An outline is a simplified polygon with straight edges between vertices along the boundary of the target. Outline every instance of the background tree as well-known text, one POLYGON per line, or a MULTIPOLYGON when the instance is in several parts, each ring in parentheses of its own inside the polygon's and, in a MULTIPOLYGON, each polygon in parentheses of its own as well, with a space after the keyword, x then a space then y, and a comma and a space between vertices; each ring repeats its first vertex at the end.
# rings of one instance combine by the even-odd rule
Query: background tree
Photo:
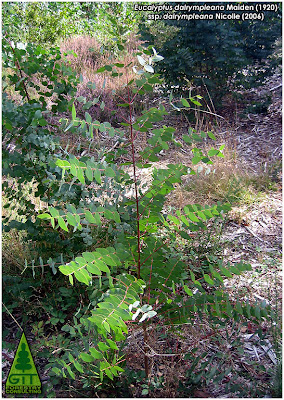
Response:
MULTIPOLYGON (((278 3, 278 12, 266 11, 264 20, 200 20, 166 20, 159 23, 159 31, 163 24, 165 28, 163 42, 159 41, 161 36, 157 30, 158 25, 152 21, 148 22, 144 21, 140 26, 140 30, 143 39, 154 46, 165 57, 159 68, 169 85, 176 85, 180 90, 187 86, 189 80, 198 86, 206 85, 212 97, 216 100, 220 99, 223 95, 231 89, 227 84, 230 77, 234 80, 234 86, 247 85, 262 83, 263 77, 272 74, 277 64, 271 56, 273 52, 276 39, 281 36, 281 11, 278 3), (242 72, 246 68, 246 75, 242 72)), ((186 14, 186 11, 175 11, 176 14, 186 14)), ((206 3, 196 2, 191 5, 201 5, 206 3)), ((213 5, 224 5, 220 3, 209 3, 213 5)), ((214 15, 215 11, 209 12, 205 12, 214 15)), ((258 3, 249 3, 253 6, 258 3)), ((167 3, 172 4, 173 8, 176 3, 167 3)), ((161 18, 165 12, 161 12, 161 18)), ((182 5, 186 3, 178 3, 182 5)))
POLYGON ((11 2, 2 4, 3 18, 3 30, 8 33, 10 39, 16 42, 29 43, 27 42, 43 45, 50 45, 56 43, 60 38, 64 38, 73 34, 81 32, 84 27, 84 11, 80 8, 79 3, 69 3, 51 2, 47 3, 39 2, 34 2, 30 3, 20 2, 14 3, 11 2))
POLYGON ((134 11, 132 4, 120 2, 114 3, 86 2, 7 2, 2 5, 3 17, 3 30, 8 33, 10 39, 16 42, 28 43, 28 42, 45 46, 55 44, 60 40, 75 35, 95 35, 101 42, 107 42, 114 37, 122 37, 136 30, 138 22, 141 18, 141 13, 134 11))

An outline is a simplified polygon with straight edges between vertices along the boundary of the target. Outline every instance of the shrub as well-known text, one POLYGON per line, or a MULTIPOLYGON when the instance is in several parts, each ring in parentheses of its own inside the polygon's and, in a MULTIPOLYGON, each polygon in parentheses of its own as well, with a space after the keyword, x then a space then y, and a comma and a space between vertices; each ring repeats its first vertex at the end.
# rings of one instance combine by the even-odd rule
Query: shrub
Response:
POLYGON ((79 34, 83 31, 92 31, 92 21, 89 20, 88 10, 85 9, 83 4, 77 2, 73 3, 69 2, 67 3, 53 2, 49 3, 35 2, 31 3, 27 2, 20 2, 16 3, 8 2, 2 5, 3 15, 3 28, 8 34, 10 39, 16 43, 23 43, 21 44, 32 43, 47 48, 58 43, 59 40, 75 34, 79 34))
MULTIPOLYGON (((8 231, 13 228, 25 230, 28 234, 27 240, 37 238, 39 244, 40 236, 44 247, 50 242, 58 243, 60 249, 61 242, 57 232, 49 232, 48 228, 34 222, 34 213, 40 200, 49 204, 58 201, 59 175, 55 163, 57 156, 64 150, 60 148, 59 140, 54 134, 56 127, 48 123, 49 113, 67 112, 70 99, 75 92, 76 75, 61 60, 59 48, 51 48, 47 51, 39 46, 27 45, 26 49, 15 48, 6 36, 3 40, 3 52, 4 68, 8 68, 8 74, 4 78, 3 89, 4 89, 2 106, 3 116, 3 136, 2 169, 4 177, 3 187, 8 208, 17 199, 18 215, 24 215, 23 220, 4 218, 4 230, 8 231), (18 95, 14 100, 7 95, 6 90, 11 86, 18 95), (33 184, 35 189, 33 196, 28 195, 26 188, 33 184), (17 102, 20 95, 22 102, 17 102), (36 90, 36 96, 32 95, 36 90)), ((65 197, 74 197, 75 190, 65 192, 65 197)))
MULTIPOLYGON (((217 11, 192 11, 188 12, 181 9, 174 11, 175 3, 169 3, 168 7, 172 7, 173 11, 169 12, 182 15, 197 13, 201 16, 205 14, 213 15, 213 20, 199 19, 191 19, 190 23, 185 19, 177 20, 162 18, 168 11, 160 11, 158 14, 161 19, 160 23, 165 25, 164 29, 153 21, 139 25, 143 41, 147 40, 148 44, 154 45, 165 57, 158 70, 163 74, 169 86, 174 86, 180 91, 189 89, 189 84, 204 88, 206 86, 211 96, 216 103, 227 93, 233 89, 229 82, 233 82, 234 89, 239 85, 243 87, 253 87, 263 82, 264 77, 271 75, 278 62, 272 56, 275 42, 281 35, 281 3, 275 3, 277 11, 266 11, 264 21, 243 20, 216 20, 215 15, 217 11), (160 41, 160 33, 161 29, 167 36, 168 40, 160 41)), ((189 4, 194 7, 201 7, 206 3, 198 2, 193 2, 189 4)), ((224 7, 224 4, 217 3, 212 6, 224 7)), ((179 7, 188 4, 182 2, 179 7)), ((231 13, 225 9, 225 13, 231 13)), ((251 3, 254 7, 256 3, 251 3)))

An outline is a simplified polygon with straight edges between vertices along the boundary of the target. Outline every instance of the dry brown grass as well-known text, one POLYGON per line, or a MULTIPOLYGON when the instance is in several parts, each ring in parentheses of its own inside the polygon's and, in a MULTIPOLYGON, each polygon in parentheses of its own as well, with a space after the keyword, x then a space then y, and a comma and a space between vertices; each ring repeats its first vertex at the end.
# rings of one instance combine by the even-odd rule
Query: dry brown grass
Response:
MULTIPOLYGON (((26 238, 27 235, 25 231, 19 231, 15 229, 11 229, 9 232, 3 232, 2 237, 2 262, 5 273, 19 273, 24 270, 25 260, 29 261, 33 258, 37 257, 37 252, 34 245, 32 249, 26 238)), ((7 218, 9 222, 13 221, 26 222, 26 216, 21 214, 26 208, 20 204, 16 198, 8 203, 8 200, 4 193, 2 193, 2 217, 7 218), (9 205, 8 209, 3 207, 9 205)), ((11 179, 9 183, 16 191, 21 190, 26 199, 32 202, 35 206, 37 211, 46 208, 46 203, 42 202, 38 197, 35 197, 35 192, 37 188, 37 184, 33 181, 24 185, 17 184, 16 180, 11 179)))
POLYGON ((25 268, 25 260, 28 260, 28 263, 33 257, 31 251, 26 240, 26 235, 22 232, 14 229, 7 233, 3 233, 2 240, 2 258, 3 268, 6 275, 8 274, 12 275, 16 274, 17 275, 23 272, 25 268))
MULTIPOLYGON (((197 175, 188 175, 184 180, 183 185, 178 185, 175 191, 169 199, 170 204, 179 208, 183 207, 187 204, 204 204, 211 205, 219 201, 229 202, 233 204, 249 204, 255 202, 263 193, 273 189, 274 185, 269 174, 255 174, 249 171, 244 167, 243 163, 236 150, 232 145, 227 144, 223 152, 225 158, 217 157, 213 157, 213 165, 199 164, 194 167, 197 175), (203 168, 198 169, 199 165, 203 168)), ((190 165, 189 159, 192 156, 183 157, 187 159, 186 164, 190 165)), ((204 154, 207 153, 205 148, 204 154)))
MULTIPOLYGON (((70 55, 67 56, 67 60, 70 61, 70 66, 76 71, 93 82, 92 78, 100 80, 95 73, 97 69, 107 64, 121 62, 127 65, 135 60, 135 54, 142 42, 134 36, 131 36, 125 45, 125 49, 122 54, 123 58, 119 57, 113 52, 105 50, 102 50, 102 45, 98 42, 96 38, 88 36, 79 36, 68 39, 61 43, 60 48, 62 53, 73 51, 76 53, 77 57, 70 55)), ((128 82, 122 75, 114 85, 112 89, 114 89, 128 82)), ((131 79, 130 75, 128 79, 131 79)), ((132 76, 134 76, 133 72, 132 76)))
MULTIPOLYGON (((94 37, 85 36, 74 37, 65 41, 61 45, 61 52, 65 53, 72 50, 76 53, 77 57, 68 54, 67 59, 74 70, 83 77, 83 82, 79 83, 77 90, 77 97, 81 96, 85 97, 87 101, 91 101, 98 97, 100 100, 98 104, 92 106, 88 111, 92 116, 102 122, 107 121, 113 124, 117 122, 122 122, 123 118, 127 118, 127 110, 117 106, 117 104, 128 102, 128 91, 125 85, 135 77, 132 67, 135 63, 135 55, 141 42, 135 36, 131 36, 125 44, 125 49, 120 56, 110 51, 102 51, 102 46, 94 37), (117 69, 117 72, 123 72, 122 76, 111 77, 109 73, 102 73, 96 74, 97 70, 102 67, 114 63, 122 63, 130 66, 126 69, 117 69), (92 89, 87 86, 88 82, 95 83, 96 88, 92 89), (104 100, 105 106, 104 110, 100 110, 100 102, 104 100), (116 111, 115 115, 112 111, 116 111)), ((82 107, 79 103, 77 106, 78 112, 83 111, 82 107)))

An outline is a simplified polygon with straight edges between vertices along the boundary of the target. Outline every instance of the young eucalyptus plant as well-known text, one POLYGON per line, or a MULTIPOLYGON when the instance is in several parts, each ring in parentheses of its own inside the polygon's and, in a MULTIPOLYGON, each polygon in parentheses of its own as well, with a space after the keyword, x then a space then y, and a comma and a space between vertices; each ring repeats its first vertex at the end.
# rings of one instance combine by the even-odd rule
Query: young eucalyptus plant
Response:
MULTIPOLYGON (((164 323, 180 324, 199 314, 205 313, 214 319, 237 318, 241 315, 258 319, 267 314, 265 309, 256 309, 248 304, 231 301, 223 286, 223 278, 251 269, 250 265, 242 263, 224 266, 221 261, 209 266, 210 273, 202 273, 202 278, 197 279, 190 266, 181 260, 178 251, 168 247, 169 241, 176 243, 176 237, 191 242, 191 232, 206 229, 206 222, 212 218, 221 217, 230 210, 229 204, 206 205, 190 204, 172 214, 167 214, 165 206, 167 195, 175 189, 175 184, 182 182, 182 177, 189 174, 195 174, 194 169, 182 164, 169 164, 163 169, 155 169, 155 162, 160 160, 160 152, 168 150, 170 146, 179 146, 174 137, 175 129, 167 126, 156 127, 167 113, 163 105, 152 107, 137 117, 135 110, 135 98, 153 90, 154 86, 162 83, 154 70, 155 64, 164 58, 153 49, 142 50, 137 56, 137 65, 126 65, 122 62, 104 66, 96 72, 108 74, 113 78, 124 73, 129 76, 131 67, 138 78, 127 80, 127 94, 119 106, 127 109, 129 117, 121 123, 122 129, 113 128, 108 122, 102 123, 96 120, 86 111, 84 119, 77 117, 75 102, 72 107, 72 120, 65 123, 66 131, 75 127, 76 131, 92 139, 95 131, 106 132, 123 144, 113 156, 107 153, 99 160, 91 156, 77 157, 70 155, 64 159, 58 158, 56 165, 62 172, 61 185, 68 184, 70 189, 76 182, 82 187, 80 204, 76 206, 70 202, 61 207, 49 207, 45 213, 40 214, 38 218, 48 220, 54 229, 60 229, 66 232, 81 230, 85 227, 107 225, 114 236, 114 246, 105 248, 94 245, 93 251, 88 251, 59 267, 60 272, 67 276, 72 286, 75 279, 101 293, 97 298, 90 315, 80 321, 84 324, 90 324, 96 332, 95 340, 91 337, 87 345, 68 365, 64 360, 59 361, 73 378, 72 365, 80 372, 84 370, 84 364, 92 365, 94 374, 102 381, 105 376, 111 379, 122 371, 118 342, 127 340, 129 323, 141 324, 144 332, 144 344, 145 372, 149 376, 149 366, 147 352, 147 326, 154 316, 164 323), (139 170, 152 168, 152 183, 145 189, 139 179, 139 170), (137 139, 142 133, 147 134, 147 146, 141 151, 136 150, 137 139), (131 161, 118 165, 113 161, 126 151, 131 161), (123 166, 132 165, 132 174, 126 173, 123 166)), ((223 157, 222 146, 218 149, 213 148, 206 154, 195 145, 207 137, 211 140, 215 140, 213 133, 197 133, 190 129, 183 139, 191 148, 193 166, 199 163, 212 164, 212 156, 223 157)), ((185 99, 181 98, 179 107, 190 108, 190 103, 200 104, 195 98, 185 99)), ((101 102, 101 109, 108 106, 101 102)), ((93 103, 97 104, 100 100, 96 98, 93 103)), ((85 102, 84 97, 76 100, 85 102)))
MULTIPOLYGON (((165 205, 167 197, 187 174, 195 174, 194 167, 197 163, 212 164, 213 157, 223 157, 222 146, 218 149, 212 148, 206 153, 196 145, 204 139, 215 141, 213 132, 198 133, 189 128, 183 139, 192 153, 192 166, 170 163, 164 168, 156 168, 155 164, 170 147, 181 145, 175 139, 175 128, 160 124, 167 112, 164 106, 152 107, 138 115, 135 107, 138 97, 144 96, 162 82, 154 70, 155 64, 163 59, 153 48, 141 49, 135 65, 116 62, 100 68, 96 73, 105 75, 105 80, 126 75, 125 95, 119 95, 122 101, 118 106, 127 111, 127 117, 123 117, 120 128, 115 128, 108 122, 100 122, 86 110, 84 118, 79 118, 78 103, 83 103, 84 110, 99 104, 102 111, 109 106, 98 97, 91 102, 82 97, 75 98, 76 78, 70 69, 60 62, 59 49, 53 49, 47 58, 46 49, 28 47, 24 50, 15 49, 8 41, 5 63, 15 71, 8 77, 25 99, 18 108, 12 100, 4 98, 4 126, 7 144, 16 144, 14 153, 5 148, 4 169, 6 174, 21 183, 36 180, 38 190, 36 194, 47 204, 45 212, 40 211, 34 221, 35 207, 28 203, 31 209, 25 226, 35 235, 52 230, 58 234, 52 243, 62 242, 67 262, 59 265, 59 271, 69 279, 71 285, 85 285, 92 294, 87 312, 78 320, 74 314, 74 328, 66 324, 63 328, 74 340, 74 347, 65 351, 52 371, 59 376, 75 378, 76 372, 88 386, 88 379, 101 381, 111 379, 123 372, 123 344, 127 341, 129 325, 141 325, 144 337, 144 358, 146 377, 150 374, 149 368, 147 327, 154 319, 160 323, 181 325, 202 314, 216 322, 244 317, 259 320, 267 315, 266 308, 231 300, 223 285, 223 278, 252 269, 248 264, 223 265, 222 260, 209 263, 207 273, 201 270, 198 278, 189 265, 181 259, 176 238, 180 238, 190 246, 193 232, 206 229, 209 219, 222 218, 230 209, 229 204, 204 205, 190 204, 169 214, 165 205), (100 133, 106 134, 120 144, 113 150, 93 155, 86 152, 79 156, 62 149, 59 143, 50 139, 47 117, 66 110, 70 106, 71 120, 62 119, 61 129, 81 135, 92 143, 100 133), (105 247, 96 242, 94 231, 101 226, 112 235, 112 245, 105 247), (152 179, 148 187, 143 186, 139 174, 144 168, 151 171, 152 179), (69 250, 74 238, 84 241, 79 254, 69 250), (147 143, 143 150, 138 150, 137 143, 141 135, 146 135, 147 143), (40 91, 39 96, 31 97, 29 89, 40 91), (54 95, 51 111, 46 100, 54 95), (121 156, 127 157, 127 161, 117 164, 121 156)), ((200 97, 181 98, 177 108, 191 109, 191 104, 199 105, 200 97)), ((6 188, 11 197, 16 194, 7 181, 6 188)), ((55 263, 50 258, 48 262, 56 273, 55 263)), ((117 43, 119 50, 124 51, 123 44, 117 43)), ((89 82, 89 86, 94 88, 97 84, 89 82)))

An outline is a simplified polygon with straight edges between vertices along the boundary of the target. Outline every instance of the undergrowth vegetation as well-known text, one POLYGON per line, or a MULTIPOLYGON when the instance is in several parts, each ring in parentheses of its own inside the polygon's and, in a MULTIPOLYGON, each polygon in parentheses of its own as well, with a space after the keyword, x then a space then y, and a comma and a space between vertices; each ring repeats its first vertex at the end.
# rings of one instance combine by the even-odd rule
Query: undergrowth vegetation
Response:
MULTIPOLYGON (((241 375, 233 363, 232 348, 242 353, 242 330, 254 333, 261 341, 276 320, 275 305, 228 290, 227 280, 241 278, 252 271, 252 266, 244 260, 230 262, 225 259, 220 237, 233 205, 242 204, 254 189, 271 189, 271 179, 267 184, 242 172, 237 165, 235 151, 222 144, 216 145, 216 134, 211 131, 197 131, 189 126, 181 141, 176 139, 176 129, 163 123, 169 113, 161 100, 157 107, 147 103, 157 88, 163 86, 163 81, 155 71, 156 65, 165 59, 151 46, 146 48, 132 37, 128 40, 122 35, 105 49, 96 39, 84 36, 65 40, 59 48, 28 44, 24 47, 16 46, 6 33, 3 38, 3 168, 4 212, 3 253, 4 313, 35 337, 34 350, 48 378, 43 390, 46 397, 54 397, 72 390, 72 394, 94 397, 94 393, 117 395, 117 391, 126 397, 152 396, 172 397, 172 392, 180 397, 195 396, 197 389, 213 384, 224 385, 227 391, 247 396, 262 396, 267 389, 255 385, 253 376, 250 387, 244 386, 241 375), (191 162, 169 162, 166 156, 168 151, 177 150, 184 146, 191 162), (219 346, 217 351, 209 351, 205 343, 209 336, 219 346), (176 368, 172 361, 183 367, 182 380, 173 379, 176 368), (140 361, 136 370, 127 362, 136 356, 140 361), (101 137, 110 138, 112 145, 108 148, 100 143, 101 137), (153 362, 155 358, 165 360, 164 367, 153 362), (79 141, 76 149, 69 141, 71 137, 79 141), (146 183, 142 178, 145 171, 150 176, 146 183)), ((170 93, 169 104, 176 111, 202 107, 202 96, 175 97, 170 93)), ((12 332, 4 333, 7 348, 12 332)), ((266 373, 260 366, 255 366, 259 375, 266 373)), ((275 340, 279 342, 279 332, 275 330, 275 340)))

